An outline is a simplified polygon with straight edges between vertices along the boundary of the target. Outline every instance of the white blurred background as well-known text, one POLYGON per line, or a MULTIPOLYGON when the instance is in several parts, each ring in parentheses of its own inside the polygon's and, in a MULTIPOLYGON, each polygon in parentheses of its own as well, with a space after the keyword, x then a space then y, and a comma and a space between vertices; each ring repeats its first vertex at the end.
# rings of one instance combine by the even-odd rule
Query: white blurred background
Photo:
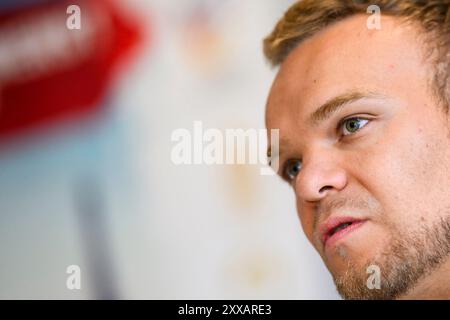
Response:
MULTIPOLYGON (((91 115, 43 125, 8 137, 0 146, 0 299, 85 299, 112 298, 135 299, 338 299, 333 283, 320 258, 305 238, 296 214, 294 193, 277 176, 260 176, 258 165, 173 165, 170 156, 174 144, 171 140, 172 131, 179 128, 193 129, 193 121, 202 121, 204 128, 247 128, 264 129, 264 111, 267 94, 276 71, 269 67, 262 54, 262 41, 293 0, 118 0, 121 14, 139 18, 143 36, 132 58, 109 85, 109 89, 101 101, 104 110, 91 115), (68 265, 79 265, 81 269, 81 290, 67 290, 68 265)), ((11 10, 13 4, 5 2, 1 10, 11 10)))

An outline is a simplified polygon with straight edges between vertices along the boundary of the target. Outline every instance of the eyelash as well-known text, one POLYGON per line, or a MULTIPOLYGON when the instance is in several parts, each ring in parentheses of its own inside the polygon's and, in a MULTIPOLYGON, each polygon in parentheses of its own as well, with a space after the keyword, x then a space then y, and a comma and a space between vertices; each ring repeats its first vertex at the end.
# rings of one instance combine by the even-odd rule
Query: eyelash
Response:
MULTIPOLYGON (((364 125, 359 128, 353 133, 347 134, 347 135, 339 133, 344 139, 346 136, 350 136, 355 134, 365 127, 372 120, 362 117, 354 116, 352 117, 341 120, 338 124, 337 129, 338 132, 342 132, 345 124, 350 121, 353 120, 360 120, 367 121, 364 125)), ((282 178, 289 183, 290 183, 294 180, 297 175, 296 174, 294 178, 290 178, 286 171, 288 167, 292 162, 299 161, 300 161, 301 164, 301 160, 295 159, 289 159, 283 164, 282 169, 282 178)), ((301 169, 301 165, 300 163, 300 167, 301 169)), ((301 170, 300 168, 299 171, 301 170)))

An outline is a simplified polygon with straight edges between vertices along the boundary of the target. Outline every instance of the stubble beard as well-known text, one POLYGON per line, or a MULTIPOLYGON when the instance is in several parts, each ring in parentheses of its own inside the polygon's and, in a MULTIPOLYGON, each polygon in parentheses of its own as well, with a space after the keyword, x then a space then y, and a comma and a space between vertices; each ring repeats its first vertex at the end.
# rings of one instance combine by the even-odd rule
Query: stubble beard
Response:
POLYGON ((333 277, 338 293, 345 299, 380 299, 384 300, 395 299, 407 293, 415 286, 420 279, 427 276, 440 266, 450 255, 450 212, 446 217, 441 217, 431 225, 421 225, 412 232, 400 232, 399 228, 392 233, 391 241, 386 249, 375 258, 357 266, 350 260, 344 274, 333 277), (380 279, 380 288, 369 289, 367 282, 369 275, 366 268, 372 265, 378 266, 381 272, 380 279))

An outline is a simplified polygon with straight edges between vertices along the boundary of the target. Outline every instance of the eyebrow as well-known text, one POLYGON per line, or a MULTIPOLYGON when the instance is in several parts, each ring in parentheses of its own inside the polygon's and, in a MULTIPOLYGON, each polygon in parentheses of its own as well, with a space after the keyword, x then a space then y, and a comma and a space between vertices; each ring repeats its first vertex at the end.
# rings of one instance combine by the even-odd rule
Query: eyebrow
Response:
MULTIPOLYGON (((330 118, 330 117, 341 109, 350 104, 364 99, 371 98, 369 99, 380 98, 385 99, 386 96, 377 93, 371 92, 351 91, 346 92, 330 99, 322 105, 316 110, 308 117, 308 121, 315 126, 319 125, 322 122, 330 118)), ((269 145, 267 152, 267 156, 269 165, 271 165, 271 155, 272 151, 269 145)), ((279 154, 281 157, 282 150, 281 146, 286 142, 290 142, 286 139, 280 138, 280 147, 279 154)))
POLYGON ((332 98, 326 102, 310 115, 308 119, 309 122, 316 126, 321 122, 325 121, 329 118, 335 113, 347 105, 358 101, 363 99, 370 98, 385 98, 384 96, 371 92, 348 91, 350 92, 342 94, 332 98))

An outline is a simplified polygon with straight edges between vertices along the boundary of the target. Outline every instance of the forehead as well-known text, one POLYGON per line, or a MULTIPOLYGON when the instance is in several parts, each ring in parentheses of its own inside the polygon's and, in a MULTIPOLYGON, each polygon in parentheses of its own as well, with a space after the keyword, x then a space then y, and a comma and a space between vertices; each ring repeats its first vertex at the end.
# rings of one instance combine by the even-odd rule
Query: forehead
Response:
POLYGON ((274 82, 268 100, 266 114, 266 123, 268 128, 278 128, 282 129, 294 121, 304 123, 309 113, 328 100, 345 92, 352 91, 378 92, 392 96, 409 95, 413 86, 422 87, 427 84, 429 68, 424 60, 423 50, 419 40, 419 33, 415 26, 406 24, 393 17, 382 17, 382 30, 369 30, 366 25, 368 16, 358 15, 339 22, 323 30, 299 45, 290 54, 282 64, 274 82))

